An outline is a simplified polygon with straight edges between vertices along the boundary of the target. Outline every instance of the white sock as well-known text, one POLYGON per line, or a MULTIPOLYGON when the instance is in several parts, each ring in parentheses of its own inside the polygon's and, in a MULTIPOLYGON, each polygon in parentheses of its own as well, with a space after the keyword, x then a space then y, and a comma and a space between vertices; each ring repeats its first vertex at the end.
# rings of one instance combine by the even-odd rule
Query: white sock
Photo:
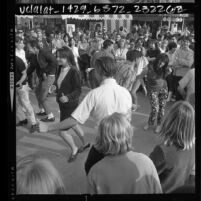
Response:
POLYGON ((51 114, 48 114, 48 119, 53 118, 54 117, 53 113, 49 113, 51 114))

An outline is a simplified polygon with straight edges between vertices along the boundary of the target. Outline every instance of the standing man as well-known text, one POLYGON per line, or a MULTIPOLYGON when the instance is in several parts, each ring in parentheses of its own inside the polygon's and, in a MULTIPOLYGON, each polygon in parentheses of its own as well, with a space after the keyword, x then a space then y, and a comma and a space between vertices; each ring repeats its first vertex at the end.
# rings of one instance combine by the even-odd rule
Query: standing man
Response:
POLYGON ((26 75, 27 68, 27 63, 24 62, 24 58, 20 57, 19 52, 24 52, 20 50, 23 50, 24 46, 23 39, 19 37, 16 37, 16 41, 15 39, 16 45, 15 59, 16 69, 16 114, 19 120, 18 124, 15 126, 22 126, 27 124, 29 120, 31 127, 30 132, 32 133, 36 131, 37 131, 37 124, 33 108, 30 102, 29 95, 29 90, 27 84, 27 73, 26 75))
POLYGON ((41 70, 42 74, 42 78, 39 79, 39 83, 36 89, 36 95, 39 105, 40 111, 37 115, 42 116, 47 115, 47 117, 43 119, 40 120, 46 122, 51 122, 55 121, 55 118, 48 104, 48 93, 50 86, 54 83, 55 79, 55 75, 57 67, 57 61, 53 54, 49 51, 45 51, 44 49, 41 49, 37 41, 34 40, 30 42, 31 47, 32 47, 34 52, 37 56, 37 60, 41 70))
MULTIPOLYGON (((67 130, 79 124, 84 124, 91 115, 94 121, 97 126, 103 118, 116 112, 122 113, 126 115, 130 120, 131 116, 132 99, 128 90, 125 88, 117 84, 116 80, 113 78, 116 74, 117 68, 115 60, 108 56, 104 56, 96 60, 95 64, 98 72, 102 80, 101 85, 97 88, 92 90, 88 93, 69 118, 65 119, 59 123, 55 124, 48 125, 42 124, 39 125, 40 132, 45 132, 53 130, 63 130, 63 129, 67 130)), ((72 149, 72 153, 70 158, 75 159, 79 151, 78 147, 76 146, 72 137, 68 133, 64 133, 63 138, 70 145, 72 149)))

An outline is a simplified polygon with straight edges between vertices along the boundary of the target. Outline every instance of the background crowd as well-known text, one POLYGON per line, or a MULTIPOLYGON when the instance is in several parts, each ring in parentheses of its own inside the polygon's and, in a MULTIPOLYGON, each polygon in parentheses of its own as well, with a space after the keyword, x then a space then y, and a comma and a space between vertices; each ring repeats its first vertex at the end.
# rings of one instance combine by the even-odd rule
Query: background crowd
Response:
MULTIPOLYGON (((85 143, 84 134, 79 124, 84 124, 91 115, 94 119, 95 124, 98 128, 96 142, 91 148, 85 165, 85 169, 88 180, 88 192, 94 194, 170 193, 182 191, 181 187, 187 192, 194 192, 193 178, 195 166, 195 152, 194 148, 195 134, 194 106, 195 102, 194 31, 186 29, 181 33, 173 34, 166 29, 159 28, 154 31, 148 26, 134 25, 130 33, 123 26, 112 33, 108 33, 98 25, 93 31, 77 29, 71 34, 58 31, 43 30, 39 28, 30 30, 16 30, 16 114, 19 120, 16 126, 22 126, 30 122, 31 126, 30 133, 38 132, 38 124, 36 116, 43 117, 40 122, 55 122, 55 117, 48 104, 48 95, 55 92, 60 111, 60 123, 47 125, 39 123, 39 131, 44 132, 55 130, 60 130, 60 135, 71 148, 72 152, 68 162, 76 160, 77 155, 90 147, 90 143, 85 143), (143 154, 133 151, 132 145, 133 131, 131 123, 131 113, 139 107, 137 99, 137 92, 141 87, 150 102, 151 110, 148 121, 144 128, 146 130, 156 125, 155 132, 159 134, 162 140, 161 144, 155 147, 149 157, 143 154), (39 111, 35 114, 29 98, 29 87, 34 90, 37 98, 39 111), (67 132, 71 127, 82 141, 82 146, 78 148, 73 139, 67 132), (92 89, 80 104, 79 100, 84 84, 92 89), (168 112, 164 114, 167 101, 176 102, 168 112)), ((18 168, 18 193, 48 193, 53 194, 64 193, 61 179, 55 169, 46 161, 28 157, 18 168), (31 174, 35 174, 35 170, 43 178, 51 183, 45 188, 40 179, 27 183, 31 174), (28 185, 38 186, 36 189, 28 185), (39 188, 40 184, 44 187, 39 188)))

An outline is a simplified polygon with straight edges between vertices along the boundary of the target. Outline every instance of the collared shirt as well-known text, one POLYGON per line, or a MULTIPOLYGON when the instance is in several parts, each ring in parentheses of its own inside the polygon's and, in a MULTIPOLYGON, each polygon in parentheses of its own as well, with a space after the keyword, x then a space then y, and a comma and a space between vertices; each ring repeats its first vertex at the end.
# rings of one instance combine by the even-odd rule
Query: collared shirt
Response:
POLYGON ((94 89, 89 92, 80 104, 75 110, 72 114, 71 116, 79 122, 80 123, 84 125, 85 121, 89 118, 90 114, 96 123, 98 125, 103 118, 114 113, 115 112, 117 112, 125 114, 129 114, 131 111, 132 103, 132 99, 130 94, 128 90, 121 86, 117 84, 116 80, 112 78, 108 78, 103 81, 99 87, 94 89))
POLYGON ((27 60, 26 59, 25 52, 22 48, 21 50, 16 49, 15 54, 17 56, 22 59, 25 64, 26 68, 28 67, 27 60))
POLYGON ((189 70, 183 78, 179 81, 179 85, 182 89, 186 88, 187 89, 186 94, 186 100, 189 101, 190 95, 194 93, 195 93, 195 69, 190 69, 192 70, 189 70))
POLYGON ((175 67, 175 72, 173 73, 177 76, 181 76, 183 77, 190 69, 194 61, 194 51, 190 49, 185 50, 181 48, 180 47, 177 51, 176 49, 175 58, 175 62, 173 63, 173 67, 175 67))
POLYGON ((116 57, 120 57, 126 60, 126 55, 128 51, 128 49, 127 48, 123 48, 123 49, 118 48, 116 51, 115 55, 116 57))
POLYGON ((61 71, 59 77, 57 81, 58 88, 60 88, 62 82, 65 77, 69 71, 70 69, 70 67, 64 67, 66 68, 61 68, 61 71))

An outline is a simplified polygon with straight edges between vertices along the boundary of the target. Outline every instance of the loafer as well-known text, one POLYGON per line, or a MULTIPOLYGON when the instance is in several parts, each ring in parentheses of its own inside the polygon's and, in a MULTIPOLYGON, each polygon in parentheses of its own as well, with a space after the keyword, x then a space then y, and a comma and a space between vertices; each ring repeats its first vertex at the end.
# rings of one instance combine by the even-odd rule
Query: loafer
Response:
POLYGON ((75 161, 77 157, 78 153, 78 152, 77 150, 76 154, 71 154, 71 155, 68 160, 69 163, 75 161))
POLYGON ((20 121, 15 125, 18 126, 23 126, 27 124, 28 124, 28 120, 26 119, 21 121, 20 121))
POLYGON ((38 112, 40 113, 36 113, 36 115, 40 116, 44 116, 47 115, 46 112, 38 112))
POLYGON ((86 145, 81 147, 78 149, 78 153, 80 153, 84 151, 88 148, 90 147, 90 143, 86 144, 86 145))
POLYGON ((47 117, 42 119, 39 121, 46 122, 54 122, 55 121, 55 117, 49 118, 47 117))

